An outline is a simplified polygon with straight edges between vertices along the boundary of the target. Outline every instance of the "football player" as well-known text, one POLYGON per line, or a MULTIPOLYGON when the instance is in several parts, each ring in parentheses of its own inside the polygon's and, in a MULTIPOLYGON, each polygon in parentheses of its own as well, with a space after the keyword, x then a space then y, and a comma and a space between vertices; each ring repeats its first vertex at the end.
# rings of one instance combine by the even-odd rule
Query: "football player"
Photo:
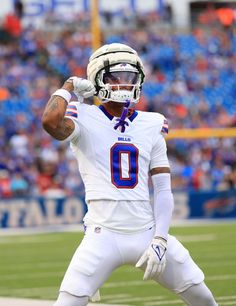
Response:
POLYGON ((144 280, 152 279, 178 295, 187 305, 198 306, 213 306, 217 305, 211 292, 204 282, 204 274, 191 257, 187 249, 174 237, 168 234, 174 203, 171 188, 171 177, 164 134, 168 133, 168 122, 162 114, 136 111, 133 106, 138 103, 145 76, 143 64, 136 51, 126 45, 115 43, 102 46, 91 55, 87 68, 87 79, 72 77, 65 81, 64 85, 53 93, 46 106, 42 119, 43 128, 57 140, 68 140, 76 158, 85 187, 88 210, 84 218, 86 230, 85 235, 74 255, 65 274, 55 306, 85 306, 116 268, 124 264, 136 266, 144 271, 144 280), (101 106, 84 104, 82 100, 95 95, 101 100, 101 106), (149 174, 151 175, 154 191, 154 202, 151 206, 148 185, 149 174), (77 96, 78 101, 71 102, 72 91, 77 96))

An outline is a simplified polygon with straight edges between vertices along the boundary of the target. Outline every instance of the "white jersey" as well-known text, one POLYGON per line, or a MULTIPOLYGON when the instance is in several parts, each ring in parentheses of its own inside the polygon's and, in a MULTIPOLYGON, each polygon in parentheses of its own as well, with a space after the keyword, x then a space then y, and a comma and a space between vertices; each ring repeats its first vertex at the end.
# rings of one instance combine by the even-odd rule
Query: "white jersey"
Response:
POLYGON ((156 167, 169 167, 169 164, 166 152, 166 143, 162 133, 166 132, 168 127, 165 117, 158 113, 154 113, 138 111, 134 111, 126 120, 129 124, 123 134, 119 129, 115 130, 114 126, 117 122, 115 117, 106 112, 104 106, 98 107, 94 105, 81 104, 77 102, 70 102, 67 108, 66 117, 71 118, 75 122, 76 128, 74 132, 69 138, 71 142, 71 147, 78 162, 79 170, 85 186, 86 201, 88 204, 88 212, 85 219, 88 223, 97 223, 114 229, 118 228, 124 231, 130 231, 130 226, 133 230, 135 219, 137 222, 137 228, 146 228, 154 223, 152 210, 149 201, 149 170, 156 167), (136 219, 140 208, 141 208, 142 221, 136 219), (104 207, 104 202, 111 203, 104 207), (140 206, 136 203, 142 203, 140 206))

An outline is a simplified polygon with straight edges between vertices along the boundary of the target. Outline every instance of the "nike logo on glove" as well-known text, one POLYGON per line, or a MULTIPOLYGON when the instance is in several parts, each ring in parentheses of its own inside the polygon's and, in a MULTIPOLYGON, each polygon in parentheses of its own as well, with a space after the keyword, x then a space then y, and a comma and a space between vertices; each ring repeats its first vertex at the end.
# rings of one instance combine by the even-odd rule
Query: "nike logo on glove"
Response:
POLYGON ((146 280, 154 278, 159 276, 164 271, 166 263, 166 250, 167 242, 162 238, 157 237, 153 239, 151 244, 148 248, 143 254, 139 260, 136 265, 136 267, 143 269, 145 269, 145 271, 143 279, 146 280))

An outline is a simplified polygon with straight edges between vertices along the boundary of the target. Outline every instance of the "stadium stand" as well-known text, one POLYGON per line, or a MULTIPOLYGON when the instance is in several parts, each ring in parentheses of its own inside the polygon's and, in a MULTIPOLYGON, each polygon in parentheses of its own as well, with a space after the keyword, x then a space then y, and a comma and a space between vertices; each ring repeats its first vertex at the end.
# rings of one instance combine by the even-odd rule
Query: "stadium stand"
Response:
MULTIPOLYGON (((43 195, 56 192, 67 195, 83 195, 83 185, 78 173, 76 163, 65 143, 55 141, 43 131, 40 121, 43 107, 51 94, 68 76, 75 75, 85 77, 87 61, 91 51, 91 35, 83 26, 79 31, 70 25, 62 31, 49 31, 46 24, 44 31, 31 26, 24 28, 17 38, 6 40, 0 35, 0 196, 4 198, 28 195, 43 195)), ((137 106, 138 109, 163 113, 169 120, 170 128, 227 127, 234 127, 236 122, 236 37, 227 35, 221 28, 203 29, 199 27, 186 34, 172 33, 156 31, 148 22, 150 16, 142 16, 142 27, 133 27, 122 33, 117 32, 105 33, 104 42, 120 42, 129 44, 138 51, 145 63, 147 76, 141 101, 137 106)), ((168 140, 170 161, 173 171, 173 186, 174 190, 199 189, 210 190, 208 189, 226 190, 236 187, 236 141, 232 138, 213 138, 202 140, 168 140)))

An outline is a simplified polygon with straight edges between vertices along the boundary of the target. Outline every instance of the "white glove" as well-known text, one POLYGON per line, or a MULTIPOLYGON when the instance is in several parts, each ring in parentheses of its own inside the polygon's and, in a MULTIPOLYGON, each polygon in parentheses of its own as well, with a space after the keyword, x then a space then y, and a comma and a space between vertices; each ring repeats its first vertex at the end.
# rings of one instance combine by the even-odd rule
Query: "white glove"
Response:
POLYGON ((75 76, 68 78, 67 82, 72 82, 74 88, 73 91, 78 98, 78 100, 81 100, 81 96, 83 98, 87 98, 93 96, 96 92, 96 90, 92 82, 86 79, 80 78, 75 76))
POLYGON ((160 237, 156 237, 152 240, 151 244, 138 261, 136 265, 139 268, 146 264, 146 267, 143 279, 146 280, 150 279, 161 274, 164 270, 166 262, 166 256, 165 256, 167 244, 166 240, 160 237))

